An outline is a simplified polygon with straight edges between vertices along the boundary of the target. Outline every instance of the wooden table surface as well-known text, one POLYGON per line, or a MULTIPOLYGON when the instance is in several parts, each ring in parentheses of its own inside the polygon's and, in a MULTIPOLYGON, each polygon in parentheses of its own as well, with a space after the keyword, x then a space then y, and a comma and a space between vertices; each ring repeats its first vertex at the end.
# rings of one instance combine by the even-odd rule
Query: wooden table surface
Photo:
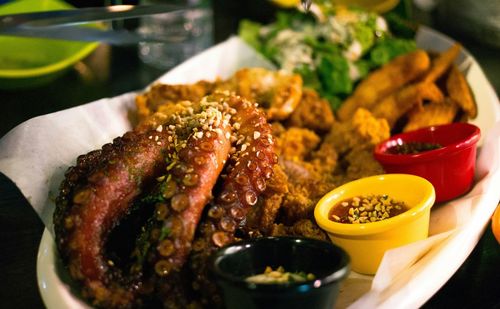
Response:
MULTIPOLYGON (((90 102, 105 97, 111 97, 127 92, 141 89, 162 74, 162 70, 151 68, 138 61, 136 46, 120 47, 111 47, 103 45, 84 61, 50 84, 38 88, 18 91, 0 91, 0 138, 15 126, 30 118, 90 102)), ((0 308, 44 308, 36 282, 36 257, 44 226, 30 205, 11 181, 0 173, 0 308)), ((500 308, 500 245, 494 240, 489 225, 482 238, 472 253, 456 273, 424 306, 428 308, 454 307, 459 308, 500 308)), ((222 40, 235 31, 239 18, 246 17, 265 19, 272 16, 272 8, 263 2, 258 11, 247 1, 220 1, 214 1, 216 43, 222 40)), ((498 93, 500 89, 500 68, 499 57, 500 51, 480 45, 468 39, 459 38, 472 53, 483 67, 498 93)))

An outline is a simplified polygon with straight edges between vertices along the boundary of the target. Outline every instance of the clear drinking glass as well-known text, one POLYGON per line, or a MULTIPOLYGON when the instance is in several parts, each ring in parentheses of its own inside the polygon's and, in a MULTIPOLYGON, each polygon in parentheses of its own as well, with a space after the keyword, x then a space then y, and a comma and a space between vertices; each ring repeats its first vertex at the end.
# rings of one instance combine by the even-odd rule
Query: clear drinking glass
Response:
POLYGON ((158 43, 146 42, 139 43, 138 53, 140 58, 143 62, 162 69, 168 69, 180 63, 186 59, 204 50, 213 44, 213 18, 212 9, 209 1, 205 0, 180 0, 176 1, 160 0, 149 0, 145 1, 141 1, 141 4, 155 4, 160 3, 177 4, 185 6, 190 9, 181 14, 157 14, 148 16, 141 18, 140 25, 138 29, 141 34, 164 38, 165 42, 158 43))

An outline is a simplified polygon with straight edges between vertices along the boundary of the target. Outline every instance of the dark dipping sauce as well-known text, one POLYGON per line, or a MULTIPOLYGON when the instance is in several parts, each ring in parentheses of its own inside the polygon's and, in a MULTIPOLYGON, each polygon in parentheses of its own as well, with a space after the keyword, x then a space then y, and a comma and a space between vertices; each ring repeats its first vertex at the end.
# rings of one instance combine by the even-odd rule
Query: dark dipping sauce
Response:
POLYGON ((329 212, 328 219, 334 222, 343 223, 360 224, 381 221, 398 215, 408 210, 409 208, 403 201, 396 201, 386 195, 367 195, 365 196, 354 197, 342 201, 333 206, 329 212))
POLYGON ((416 154, 441 148, 444 147, 441 145, 436 143, 416 142, 407 142, 400 145, 393 146, 387 149, 387 152, 391 154, 416 154))

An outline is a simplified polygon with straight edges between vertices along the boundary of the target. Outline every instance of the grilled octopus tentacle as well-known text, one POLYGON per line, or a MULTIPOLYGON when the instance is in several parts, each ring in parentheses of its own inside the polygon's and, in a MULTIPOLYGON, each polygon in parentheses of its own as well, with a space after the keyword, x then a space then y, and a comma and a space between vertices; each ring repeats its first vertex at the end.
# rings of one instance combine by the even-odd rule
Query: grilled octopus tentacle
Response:
POLYGON ((235 234, 239 228, 243 228, 245 224, 245 219, 248 212, 257 202, 259 197, 266 188, 266 181, 270 179, 273 173, 273 167, 277 162, 277 157, 274 151, 274 141, 271 131, 271 126, 267 122, 264 113, 254 104, 239 97, 233 97, 228 104, 237 111, 232 120, 232 126, 236 130, 235 141, 236 147, 230 159, 229 165, 224 172, 225 176, 220 193, 216 196, 215 203, 209 207, 206 220, 201 226, 198 232, 200 234, 193 245, 193 253, 190 260, 190 266, 198 275, 194 279, 193 286, 194 290, 200 290, 205 298, 212 298, 209 303, 218 302, 215 286, 208 276, 207 264, 209 256, 215 249, 238 239, 235 234))
POLYGON ((226 171, 227 175, 220 193, 216 199, 216 203, 208 210, 208 216, 215 224, 217 231, 210 236, 214 245, 220 247, 234 240, 234 233, 237 228, 244 225, 246 216, 250 208, 256 204, 260 195, 266 188, 266 182, 273 175, 273 165, 277 163, 277 157, 274 151, 274 141, 271 132, 271 127, 267 122, 265 115, 252 103, 241 98, 234 97, 229 104, 237 111, 232 120, 234 125, 238 128, 236 139, 236 151, 231 157, 231 162, 226 171))
POLYGON ((196 228, 199 222, 204 208, 212 197, 212 189, 216 182, 228 157, 230 146, 231 127, 227 124, 221 124, 211 126, 206 129, 201 128, 190 136, 180 150, 172 153, 166 175, 162 176, 163 180, 159 186, 161 201, 155 204, 154 226, 147 240, 149 248, 144 267, 151 267, 152 279, 158 294, 165 307, 184 307, 184 304, 178 302, 186 292, 183 290, 181 270, 191 251, 191 245, 196 228))
MULTIPOLYGON (((84 296, 98 307, 134 307, 144 305, 149 294, 155 291, 165 307, 186 305, 177 296, 187 293, 178 283, 188 268, 184 266, 193 246, 196 252, 191 255, 193 264, 199 264, 201 269, 206 269, 208 255, 215 249, 237 239, 237 230, 245 231, 246 217, 249 211, 257 202, 273 172, 273 167, 277 162, 271 130, 264 113, 254 104, 240 97, 223 93, 215 93, 194 104, 183 102, 178 113, 172 114, 166 122, 154 129, 144 125, 140 131, 131 132, 96 151, 79 158, 76 167, 70 169, 61 187, 54 218, 58 248, 68 263, 71 276, 82 283, 84 296), (154 206, 155 213, 144 226, 132 254, 132 267, 128 270, 121 269, 106 258, 105 245, 112 229, 133 209, 154 206), (207 219, 200 231, 203 244, 192 244, 195 232, 206 204, 210 202, 212 191, 230 153, 230 162, 224 173, 219 193, 207 213, 207 219)), ((206 283, 208 277, 204 275, 194 280, 194 285, 206 283)))
POLYGON ((185 141, 177 141, 180 149, 170 154, 168 159, 169 163, 166 175, 161 176, 162 181, 159 185, 159 200, 156 204, 155 217, 156 223, 147 240, 151 246, 146 261, 153 265, 156 275, 162 277, 169 275, 171 271, 179 271, 190 253, 192 239, 205 205, 209 202, 212 196, 212 189, 227 159, 230 147, 230 125, 221 123, 211 126, 206 129, 201 128, 195 132, 185 141))
POLYGON ((67 178, 63 183, 55 218, 59 248, 68 261, 71 276, 83 283, 84 295, 95 305, 105 307, 131 307, 143 304, 142 297, 152 292, 150 284, 165 283, 169 273, 179 271, 190 253, 193 236, 204 207, 211 197, 212 188, 215 184, 229 153, 231 132, 230 119, 229 107, 218 102, 203 101, 199 104, 186 105, 184 111, 172 118, 170 122, 146 133, 131 132, 115 140, 113 144, 104 146, 102 150, 93 152, 79 160, 79 165, 68 172, 67 178), (143 251, 136 249, 133 253, 137 261, 128 271, 121 270, 105 257, 105 244, 111 231, 130 211, 133 204, 143 207, 150 205, 150 201, 156 199, 155 217, 150 219, 153 227, 144 239, 149 249, 143 251), (162 198, 144 194, 145 189, 152 190, 162 198), (151 265, 153 271, 143 271, 143 264, 151 265))
POLYGON ((124 307, 129 306, 134 302, 136 291, 135 285, 125 278, 119 270, 106 260, 103 247, 109 233, 128 212, 134 199, 142 193, 149 186, 164 167, 164 154, 168 149, 168 133, 154 131, 154 133, 140 134, 133 132, 126 133, 123 137, 116 138, 113 143, 103 146, 102 150, 92 152, 79 158, 75 167, 69 169, 61 186, 60 194, 56 202, 56 211, 54 217, 57 246, 63 257, 68 262, 70 275, 82 283, 84 296, 95 305, 102 306, 124 307))

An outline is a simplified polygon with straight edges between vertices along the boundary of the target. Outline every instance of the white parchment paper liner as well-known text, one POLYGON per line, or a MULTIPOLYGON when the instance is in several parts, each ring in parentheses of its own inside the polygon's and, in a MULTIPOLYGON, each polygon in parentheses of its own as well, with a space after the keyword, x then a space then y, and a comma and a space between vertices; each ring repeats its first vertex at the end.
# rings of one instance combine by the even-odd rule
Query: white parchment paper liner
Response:
MULTIPOLYGON (((371 308, 375 307, 392 308, 408 308, 420 306, 436 292, 452 275, 468 256, 478 241, 500 198, 500 107, 495 93, 477 63, 468 53, 464 52, 458 62, 467 73, 467 78, 474 92, 479 108, 479 116, 472 122, 482 129, 481 146, 477 163, 476 184, 469 194, 444 205, 439 205, 431 213, 430 238, 387 252, 375 277, 352 273, 343 285, 336 307, 371 308)), ((37 212, 47 228, 52 232, 52 215, 54 208, 54 200, 66 169, 75 162, 77 156, 100 147, 131 128, 127 116, 133 105, 135 93, 129 93, 114 98, 104 99, 74 108, 51 114, 34 118, 18 126, 0 140, 0 170, 14 182, 37 212)), ((227 78, 239 68, 249 66, 274 67, 237 38, 230 39, 187 61, 161 77, 159 81, 169 83, 188 83, 203 79, 227 78)), ((422 28, 417 35, 417 44, 423 48, 441 51, 449 47, 452 41, 444 36, 427 28, 422 28)))

